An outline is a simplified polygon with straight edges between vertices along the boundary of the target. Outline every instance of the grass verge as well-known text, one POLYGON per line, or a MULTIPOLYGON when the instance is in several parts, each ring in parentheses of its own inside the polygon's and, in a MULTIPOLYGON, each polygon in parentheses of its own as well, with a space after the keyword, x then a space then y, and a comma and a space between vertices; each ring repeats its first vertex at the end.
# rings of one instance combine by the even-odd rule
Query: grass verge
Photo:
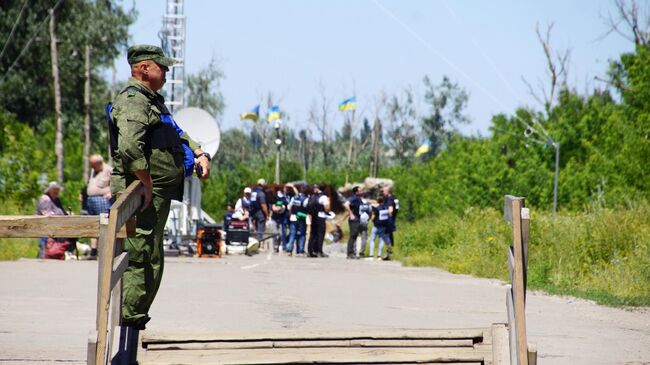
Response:
MULTIPOLYGON (((627 209, 601 209, 575 213, 559 213, 554 220, 548 213, 536 213, 532 210, 528 283, 530 288, 543 290, 553 294, 570 295, 593 300, 601 304, 619 306, 650 306, 650 204, 643 203, 638 206, 627 209)), ((493 209, 470 209, 459 215, 449 213, 411 223, 400 222, 396 238, 396 257, 406 265, 440 267, 452 272, 508 280, 506 249, 512 239, 509 225, 503 220, 501 212, 493 209)))

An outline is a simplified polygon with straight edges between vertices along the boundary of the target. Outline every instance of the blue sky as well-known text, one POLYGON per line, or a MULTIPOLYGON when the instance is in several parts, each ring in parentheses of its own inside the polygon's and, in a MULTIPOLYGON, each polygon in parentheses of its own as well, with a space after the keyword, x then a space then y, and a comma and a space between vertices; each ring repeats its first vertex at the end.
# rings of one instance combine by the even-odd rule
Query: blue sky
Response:
MULTIPOLYGON (((279 99, 281 109, 290 115, 289 125, 295 128, 308 127, 307 119, 309 107, 319 96, 319 84, 323 85, 330 102, 333 127, 338 128, 342 122, 341 113, 336 112, 336 103, 356 93, 358 109, 370 113, 373 99, 382 91, 392 95, 409 86, 416 92, 419 113, 427 113, 422 97, 424 92, 422 78, 427 74, 436 84, 446 74, 470 93, 468 111, 472 123, 460 129, 467 134, 487 134, 491 116, 496 113, 511 112, 519 106, 541 107, 528 93, 522 77, 535 84, 540 80, 546 82, 546 62, 535 34, 536 23, 543 29, 554 21, 551 43, 556 50, 571 49, 568 79, 571 85, 581 91, 598 86, 595 76, 604 76, 608 61, 633 48, 631 42, 616 34, 603 39, 599 37, 608 29, 603 18, 614 11, 613 2, 602 0, 558 1, 451 1, 363 0, 297 1, 212 1, 186 0, 187 32, 186 55, 187 72, 195 72, 216 58, 226 75, 222 88, 227 108, 219 121, 222 128, 250 127, 250 121, 240 122, 238 115, 259 103, 270 90, 279 99)), ((165 9, 166 0, 136 0, 139 18, 130 30, 132 43, 159 44, 158 34, 165 9)), ((126 79, 130 75, 124 54, 117 63, 118 79, 126 79)), ((131 6, 131 1, 123 1, 124 6, 131 6)))

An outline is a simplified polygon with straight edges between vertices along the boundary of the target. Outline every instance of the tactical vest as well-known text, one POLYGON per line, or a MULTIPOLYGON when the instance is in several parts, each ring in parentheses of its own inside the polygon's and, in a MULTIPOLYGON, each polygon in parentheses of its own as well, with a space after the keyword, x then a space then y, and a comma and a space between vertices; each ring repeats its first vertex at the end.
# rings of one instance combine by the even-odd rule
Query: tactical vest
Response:
POLYGON ((259 193, 263 194, 263 190, 262 189, 258 187, 251 193, 250 204, 250 212, 252 216, 254 214, 261 210, 261 205, 259 197, 259 193))
MULTIPOLYGON (((182 152, 184 155, 185 176, 190 176, 194 171, 195 162, 194 159, 194 154, 190 147, 182 142, 181 137, 184 132, 177 124, 168 110, 165 104, 157 101, 151 102, 161 111, 160 118, 162 123, 158 124, 151 129, 146 137, 149 142, 149 146, 153 149, 168 149, 177 152, 182 152)), ((109 101, 105 108, 106 116, 109 128, 109 141, 111 154, 114 158, 118 147, 118 129, 110 116, 113 106, 109 101)), ((138 92, 144 95, 150 100, 144 92, 140 88, 131 85, 125 88, 120 94, 127 92, 138 92)))
POLYGON ((293 197, 293 203, 291 209, 291 214, 296 216, 299 219, 306 219, 307 215, 306 203, 307 199, 305 195, 301 193, 293 197))

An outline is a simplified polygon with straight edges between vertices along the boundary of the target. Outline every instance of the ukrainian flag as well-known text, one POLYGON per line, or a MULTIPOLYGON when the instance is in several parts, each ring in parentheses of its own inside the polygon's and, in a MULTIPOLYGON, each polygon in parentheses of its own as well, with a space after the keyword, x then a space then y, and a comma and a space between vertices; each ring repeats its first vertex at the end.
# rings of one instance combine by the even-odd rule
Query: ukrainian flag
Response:
POLYGON ((338 109, 341 111, 351 110, 355 110, 356 108, 356 98, 354 95, 353 97, 346 99, 342 101, 338 104, 338 109))
POLYGON ((267 114, 267 120, 270 122, 274 120, 282 118, 281 117, 280 110, 278 106, 276 105, 277 106, 272 106, 268 109, 267 114))
POLYGON ((427 139, 426 139, 421 146, 417 149, 415 153, 415 157, 420 157, 420 156, 429 152, 430 148, 430 141, 427 139))
POLYGON ((259 112, 260 106, 258 103, 258 105, 251 109, 251 111, 244 113, 240 114, 240 120, 242 120, 249 119, 255 122, 257 122, 259 118, 259 112))

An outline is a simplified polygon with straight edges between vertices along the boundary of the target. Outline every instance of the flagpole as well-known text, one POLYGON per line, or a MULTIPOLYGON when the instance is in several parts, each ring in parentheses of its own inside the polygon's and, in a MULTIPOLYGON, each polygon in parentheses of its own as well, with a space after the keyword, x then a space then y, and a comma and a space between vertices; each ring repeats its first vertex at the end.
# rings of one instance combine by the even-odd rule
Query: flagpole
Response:
POLYGON ((276 138, 275 142, 276 146, 276 155, 275 178, 275 184, 280 184, 280 167, 281 147, 282 141, 280 137, 280 127, 281 123, 280 119, 276 119, 274 126, 274 127, 276 131, 276 138))

